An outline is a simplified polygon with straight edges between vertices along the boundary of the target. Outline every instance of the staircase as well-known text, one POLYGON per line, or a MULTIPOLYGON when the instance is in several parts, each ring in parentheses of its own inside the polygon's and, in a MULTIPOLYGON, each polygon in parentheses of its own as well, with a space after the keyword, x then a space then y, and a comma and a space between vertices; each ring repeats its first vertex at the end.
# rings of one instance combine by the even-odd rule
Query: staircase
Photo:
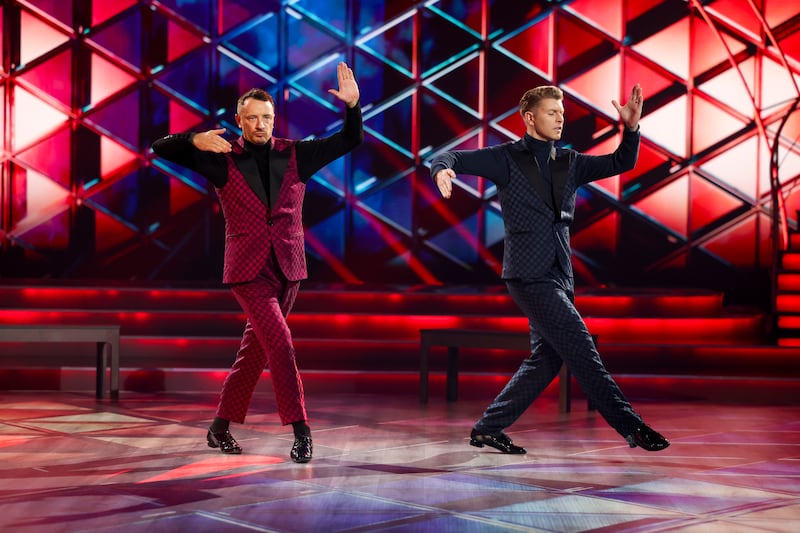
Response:
POLYGON ((792 232, 789 236, 789 242, 786 250, 781 253, 780 266, 777 276, 777 283, 775 299, 777 345, 782 346, 789 346, 800 347, 800 233, 792 232))

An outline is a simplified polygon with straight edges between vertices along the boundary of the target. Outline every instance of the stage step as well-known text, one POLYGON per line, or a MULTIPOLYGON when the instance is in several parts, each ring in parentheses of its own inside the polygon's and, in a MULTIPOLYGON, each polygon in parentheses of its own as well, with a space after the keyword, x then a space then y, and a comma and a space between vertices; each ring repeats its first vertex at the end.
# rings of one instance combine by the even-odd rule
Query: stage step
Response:
MULTIPOLYGON (((519 316, 519 310, 503 286, 483 287, 406 287, 377 289, 359 286, 324 286, 302 284, 293 312, 318 312, 434 315, 438 314, 519 316)), ((0 286, 0 310, 67 310, 147 312, 174 311, 240 312, 239 306, 229 289, 222 288, 196 289, 146 288, 45 287, 0 286)), ((697 289, 674 290, 636 289, 577 289, 576 305, 582 314, 598 316, 712 316, 724 312, 723 296, 720 292, 697 289)))
MULTIPOLYGON (((776 376, 798 375, 796 348, 765 347, 765 315, 762 310, 726 307, 720 293, 698 290, 580 290, 575 299, 591 332, 600 336, 600 353, 612 371, 651 374, 743 375, 776 376)), ((309 286, 301 289, 296 305, 288 320, 296 346, 298 366, 305 371, 356 373, 416 372, 419 364, 419 329, 464 328, 527 331, 527 322, 502 286, 487 288, 385 288, 309 286)), ((5 287, 0 287, 0 322, 14 324, 120 324, 122 365, 141 376, 161 372, 181 372, 206 369, 214 375, 226 373, 235 356, 246 319, 228 289, 52 287, 5 287)), ((63 367, 62 359, 89 361, 84 357, 66 357, 74 351, 85 353, 85 347, 63 345, 55 352, 37 345, 3 344, 0 365, 7 368, 63 367)), ((526 354, 497 350, 462 349, 461 367, 465 373, 511 373, 526 354)), ((443 371, 446 354, 432 352, 432 371, 443 371)))
MULTIPOLYGON (((794 347, 751 345, 606 342, 600 341, 598 351, 612 373, 670 374, 759 376, 800 378, 800 348, 794 347)), ((419 369, 419 340, 377 340, 325 338, 295 339, 298 366, 303 370, 360 371, 366 372, 387 371, 414 371, 419 369)), ((239 337, 158 338, 150 337, 122 337, 123 367, 135 369, 177 369, 196 368, 225 370, 233 363, 239 344, 239 337)), ((86 366, 91 366, 91 358, 85 358, 86 348, 79 345, 64 345, 56 352, 39 345, 8 344, 5 348, 16 356, 0 360, 0 366, 15 368, 24 367, 73 366, 64 362, 84 361, 86 366)), ((490 349, 462 348, 459 355, 461 368, 466 372, 512 372, 528 353, 521 351, 490 349)), ((431 349, 431 371, 444 371, 447 354, 445 348, 435 347, 431 349)))
POLYGON ((775 321, 776 331, 776 344, 780 346, 800 346, 800 251, 800 234, 793 231, 790 235, 789 247, 787 251, 782 252, 780 259, 780 270, 777 274, 777 281, 776 294, 773 295, 776 315, 775 321))
MULTIPOLYGON (((527 331, 527 320, 521 316, 506 316, 443 314, 429 315, 330 313, 291 313, 287 320, 295 339, 322 337, 346 339, 393 340, 418 340, 420 329, 449 328, 486 329, 527 331)), ((122 336, 172 336, 182 338, 201 336, 240 336, 246 319, 241 312, 159 311, 89 311, 57 310, 0 310, 0 323, 15 324, 59 324, 74 325, 97 324, 119 324, 122 336)), ((584 316, 585 321, 589 329, 607 342, 696 343, 757 344, 763 340, 764 318, 762 313, 754 313, 706 317, 681 317, 635 316, 630 317, 584 316)))

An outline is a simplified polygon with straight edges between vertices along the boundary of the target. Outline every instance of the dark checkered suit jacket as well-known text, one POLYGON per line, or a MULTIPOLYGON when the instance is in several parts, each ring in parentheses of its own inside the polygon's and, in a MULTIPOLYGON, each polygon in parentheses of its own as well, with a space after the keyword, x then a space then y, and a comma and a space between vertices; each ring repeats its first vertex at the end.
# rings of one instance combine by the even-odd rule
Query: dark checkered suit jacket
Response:
POLYGON ((549 162, 553 185, 551 194, 550 186, 540 175, 538 164, 527 148, 524 139, 496 146, 467 151, 452 151, 439 154, 432 160, 431 171, 433 177, 440 169, 451 168, 458 174, 467 174, 485 177, 497 185, 505 231, 502 279, 532 280, 545 277, 554 264, 558 264, 568 277, 572 278, 570 238, 570 226, 573 221, 577 191, 580 186, 595 180, 616 175, 634 168, 638 156, 639 133, 625 129, 621 143, 614 153, 601 156, 586 155, 570 149, 553 148, 549 162))

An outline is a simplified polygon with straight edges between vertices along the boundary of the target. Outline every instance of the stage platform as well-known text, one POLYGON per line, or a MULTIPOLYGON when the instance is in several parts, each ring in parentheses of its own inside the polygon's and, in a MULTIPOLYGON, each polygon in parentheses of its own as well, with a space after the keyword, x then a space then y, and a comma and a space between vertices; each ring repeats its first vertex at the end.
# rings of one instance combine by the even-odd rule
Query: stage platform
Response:
POLYGON ((508 431, 514 442, 527 448, 527 456, 510 456, 468 446, 468 433, 492 391, 451 404, 436 398, 423 407, 414 395, 341 393, 312 389, 307 398, 314 440, 314 459, 304 466, 290 462, 291 431, 278 423, 271 389, 266 381, 259 389, 246 424, 232 428, 245 453, 228 457, 205 445, 205 432, 217 400, 214 393, 122 393, 119 403, 95 400, 92 393, 36 392, 3 392, 0 396, 0 530, 18 533, 137 532, 488 532, 796 532, 800 509, 800 407, 664 399, 633 402, 645 419, 673 442, 667 450, 655 453, 630 448, 599 416, 578 406, 569 414, 559 414, 554 397, 543 397, 508 431))

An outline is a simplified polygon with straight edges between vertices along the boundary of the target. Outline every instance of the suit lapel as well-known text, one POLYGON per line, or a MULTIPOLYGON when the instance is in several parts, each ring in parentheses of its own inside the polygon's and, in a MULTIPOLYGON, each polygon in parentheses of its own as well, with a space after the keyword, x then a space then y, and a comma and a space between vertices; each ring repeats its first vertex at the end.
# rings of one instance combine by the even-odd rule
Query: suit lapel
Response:
POLYGON ((274 143, 270 155, 269 159, 270 177, 270 207, 273 207, 279 195, 283 180, 289 161, 291 150, 287 149, 278 151, 274 143))
POLYGON ((510 152, 512 158, 522 171, 534 189, 549 208, 555 212, 557 212, 553 203, 552 195, 546 182, 540 175, 539 170, 535 162, 532 154, 525 149, 523 139, 512 145, 510 152))
POLYGON ((244 177, 249 186, 261 201, 266 205, 268 204, 266 192, 260 178, 256 161, 248 151, 244 149, 244 142, 241 137, 236 141, 241 150, 234 150, 231 155, 237 167, 244 177))
POLYGON ((553 182, 553 195, 557 204, 558 212, 559 214, 561 211, 562 203, 566 186, 570 162, 570 158, 566 153, 561 157, 557 157, 550 162, 551 177, 553 182))

